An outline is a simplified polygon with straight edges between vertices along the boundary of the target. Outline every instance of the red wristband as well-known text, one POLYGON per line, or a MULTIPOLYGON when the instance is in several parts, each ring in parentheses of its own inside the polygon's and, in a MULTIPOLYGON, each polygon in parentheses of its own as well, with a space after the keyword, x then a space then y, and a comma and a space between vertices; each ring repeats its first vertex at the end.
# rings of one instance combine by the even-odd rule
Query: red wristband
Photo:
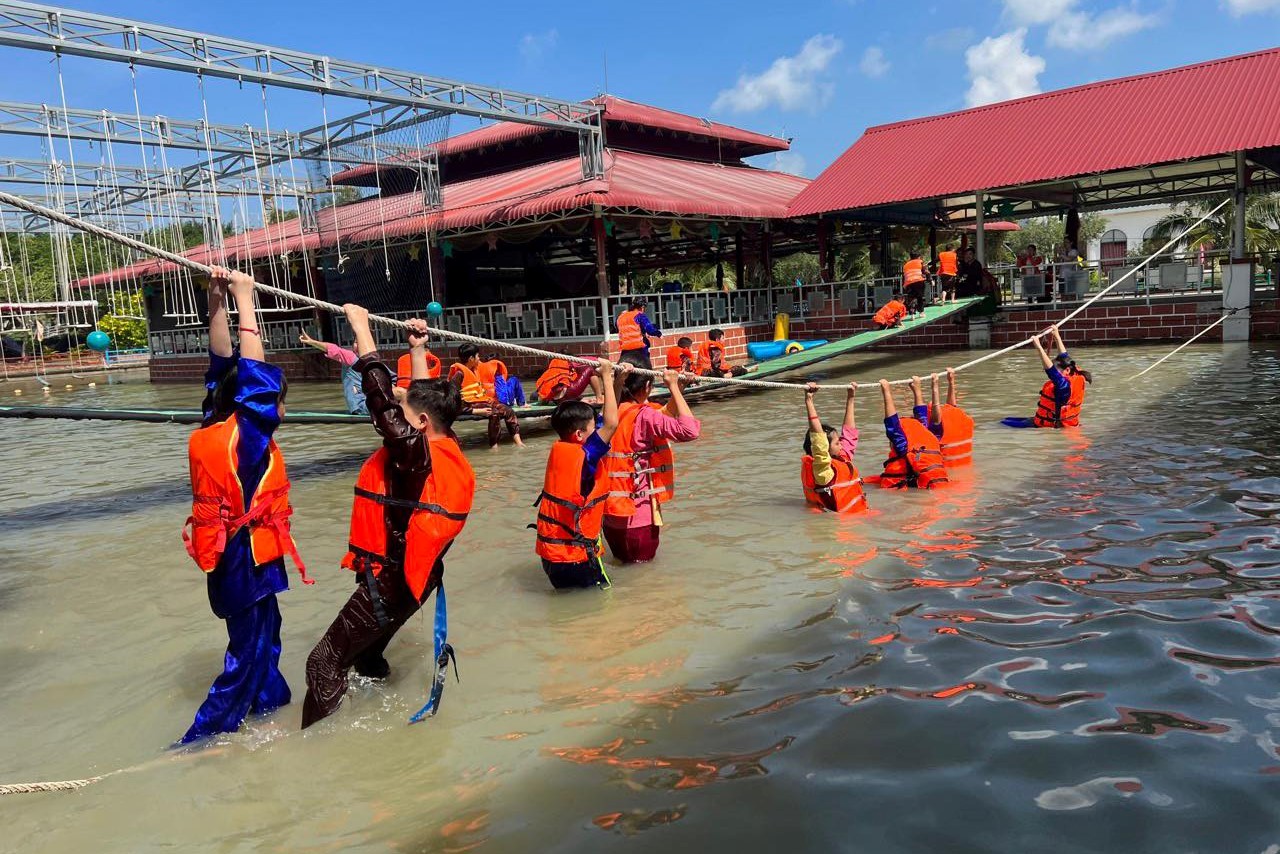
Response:
POLYGON ((260 335, 259 331, 255 328, 249 327, 239 327, 239 333, 244 334, 260 335))

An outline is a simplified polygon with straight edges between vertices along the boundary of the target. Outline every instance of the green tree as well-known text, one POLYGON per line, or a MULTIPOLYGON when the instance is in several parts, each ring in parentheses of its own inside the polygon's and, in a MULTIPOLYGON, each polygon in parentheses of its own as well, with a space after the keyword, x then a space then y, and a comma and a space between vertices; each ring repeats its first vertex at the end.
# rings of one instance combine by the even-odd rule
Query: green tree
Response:
MULTIPOLYGON (((1231 247, 1235 219, 1234 200, 1231 201, 1203 222, 1193 226, 1197 221, 1220 203, 1221 199, 1207 198, 1185 203, 1159 220, 1153 227, 1149 242, 1154 250, 1185 230, 1191 228, 1183 242, 1188 249, 1227 249, 1231 247)), ((1245 215, 1245 240, 1246 252, 1273 255, 1280 251, 1280 194, 1271 193, 1246 196, 1245 215)))
POLYGON ((116 292, 109 294, 105 305, 101 306, 103 313, 98 322, 98 328, 110 336, 112 349, 124 349, 141 348, 147 346, 147 328, 143 296, 141 292, 136 290, 127 292, 116 292))
MULTIPOLYGON (((1028 244, 1034 244, 1041 253, 1051 256, 1055 248, 1060 245, 1065 236, 1065 218, 1051 217, 1040 217, 1024 220, 1019 223, 1021 230, 1016 233, 1008 234, 999 254, 991 256, 1009 264, 1015 261, 1017 253, 1028 244)), ((1096 213, 1083 213, 1081 217, 1079 237, 1079 244, 1082 250, 1105 231, 1107 223, 1106 217, 1096 213)))

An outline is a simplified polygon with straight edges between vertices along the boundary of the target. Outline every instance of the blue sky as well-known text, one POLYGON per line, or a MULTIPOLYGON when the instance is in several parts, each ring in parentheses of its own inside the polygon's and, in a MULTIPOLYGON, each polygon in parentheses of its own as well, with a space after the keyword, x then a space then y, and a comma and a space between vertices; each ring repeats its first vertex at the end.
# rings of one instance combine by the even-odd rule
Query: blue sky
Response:
MULTIPOLYGON (((968 105, 1280 45, 1280 0, 993 0, 966 2, 811 0, 796 2, 665 2, 587 4, 568 2, 425 3, 396 0, 335 4, 286 0, 224 0, 218 3, 82 2, 80 8, 565 98, 585 98, 605 89, 621 96, 793 138, 795 150, 775 165, 815 177, 869 125, 958 109, 968 105)), ((68 59, 64 67, 70 106, 132 110, 132 92, 126 67, 68 59)), ((0 47, 0 99, 58 103, 57 79, 48 56, 0 47)), ((143 112, 198 118, 201 104, 193 79, 164 72, 143 69, 140 90, 143 112)), ((260 93, 220 83, 210 98, 213 121, 262 123, 260 93)), ((313 96, 271 92, 270 117, 273 128, 320 124, 319 100, 313 96)), ((23 154, 35 144, 6 138, 2 154, 23 154)), ((475 126, 470 120, 457 119, 453 132, 475 126)))

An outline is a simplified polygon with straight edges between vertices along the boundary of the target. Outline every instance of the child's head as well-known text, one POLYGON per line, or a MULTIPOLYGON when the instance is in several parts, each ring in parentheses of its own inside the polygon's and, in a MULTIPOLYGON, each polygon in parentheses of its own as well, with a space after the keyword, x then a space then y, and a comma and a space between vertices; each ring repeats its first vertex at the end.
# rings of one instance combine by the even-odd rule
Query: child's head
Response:
POLYGON ((708 340, 715 342, 719 342, 724 336, 724 331, 718 328, 713 328, 707 334, 708 340))
POLYGON ((921 251, 917 249, 910 252, 910 258, 913 260, 919 260, 921 257, 921 251))
POLYGON ((1079 375, 1083 377, 1088 384, 1092 384, 1092 373, 1084 369, 1079 368, 1076 362, 1069 355, 1063 354, 1059 354, 1055 359, 1055 365, 1064 373, 1068 375, 1079 375))
POLYGON ((469 367, 474 367, 478 362, 478 349, 474 344, 468 343, 462 343, 458 349, 458 361, 463 364, 469 367))
POLYGON ((411 425, 423 433, 446 434, 463 408, 459 389, 449 380, 438 378, 413 380, 400 403, 402 412, 411 425))
POLYGON ((591 435, 595 425, 595 410, 589 405, 580 401, 566 401, 559 404, 550 419, 551 425, 562 441, 581 444, 591 435))
POLYGON ((678 339, 676 343, 677 347, 684 349, 689 349, 693 347, 693 342, 691 338, 687 336, 683 336, 678 339))
MULTIPOLYGON (((839 434, 836 429, 823 422, 822 427, 823 432, 827 435, 830 448, 833 456, 839 456, 838 451, 838 442, 839 434)), ((803 451, 806 456, 812 455, 812 450, 811 435, 810 431, 806 431, 803 443, 803 451)))
POLYGON ((903 292, 899 289, 895 289, 893 292, 892 297, 893 300, 901 300, 903 296, 903 292))
POLYGON ((636 402, 646 402, 654 384, 651 377, 634 372, 626 374, 623 384, 624 393, 632 400, 636 402))
POLYGON ((640 296, 634 296, 629 303, 630 310, 643 310, 646 306, 646 300, 640 296))

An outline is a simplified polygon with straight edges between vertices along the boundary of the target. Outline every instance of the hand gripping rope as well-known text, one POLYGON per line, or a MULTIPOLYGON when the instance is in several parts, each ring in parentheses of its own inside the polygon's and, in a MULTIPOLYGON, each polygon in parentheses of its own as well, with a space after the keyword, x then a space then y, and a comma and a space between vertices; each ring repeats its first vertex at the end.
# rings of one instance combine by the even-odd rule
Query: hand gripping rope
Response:
MULTIPOLYGON (((194 272, 207 275, 212 271, 208 266, 136 239, 5 192, 0 192, 0 202, 141 251, 194 272)), ((595 365, 599 360, 578 355, 563 354, 510 342, 493 340, 440 328, 432 327, 432 334, 462 342, 543 358, 560 358, 578 364, 595 365)), ((1180 242, 1184 236, 1227 204, 1229 200, 1225 199, 1126 273, 1070 312, 1055 325, 1060 327, 1073 319, 1112 290, 1180 242)), ((257 289, 275 296, 338 314, 344 313, 342 307, 310 296, 259 283, 257 289)), ((796 390, 802 387, 794 383, 736 378, 724 378, 705 381, 706 386, 719 385, 774 389, 796 390)), ((957 373, 1030 344, 1034 337, 1029 338, 984 355, 955 367, 957 373)), ((370 313, 369 321, 383 325, 407 329, 407 322, 370 313)), ((631 372, 659 379, 663 377, 663 372, 637 368, 631 372)), ((824 389, 846 389, 844 384, 824 384, 817 387, 824 389)), ((907 385, 910 379, 892 380, 891 385, 907 385)))

